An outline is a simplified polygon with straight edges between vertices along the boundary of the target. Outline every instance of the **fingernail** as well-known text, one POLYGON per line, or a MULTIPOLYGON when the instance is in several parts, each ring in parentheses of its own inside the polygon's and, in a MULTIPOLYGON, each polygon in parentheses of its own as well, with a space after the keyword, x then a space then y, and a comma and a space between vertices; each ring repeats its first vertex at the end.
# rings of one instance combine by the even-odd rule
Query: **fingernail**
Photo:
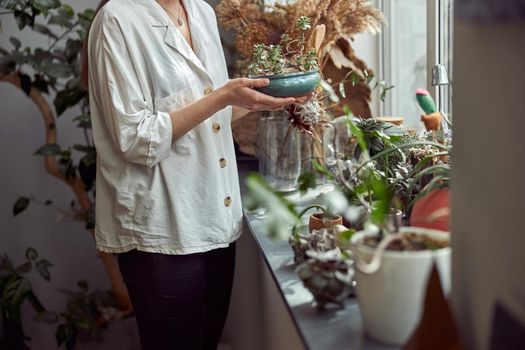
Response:
POLYGON ((268 81, 270 80, 266 78, 263 80, 264 84, 267 84, 268 85, 270 81, 268 81))

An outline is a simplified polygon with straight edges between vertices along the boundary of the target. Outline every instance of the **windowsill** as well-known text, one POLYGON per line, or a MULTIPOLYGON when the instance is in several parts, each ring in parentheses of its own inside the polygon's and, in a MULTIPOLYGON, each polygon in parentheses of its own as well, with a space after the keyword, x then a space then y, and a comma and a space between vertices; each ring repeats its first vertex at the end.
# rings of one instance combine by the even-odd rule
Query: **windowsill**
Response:
MULTIPOLYGON (((338 350, 342 349, 387 350, 396 348, 375 342, 366 336, 363 327, 362 320, 356 298, 347 298, 344 309, 339 309, 319 311, 312 306, 313 298, 309 291, 303 286, 302 282, 294 271, 293 252, 286 241, 272 240, 268 237, 264 219, 259 217, 254 213, 245 213, 245 219, 249 232, 253 236, 264 259, 266 265, 294 323, 296 329, 307 349, 338 350)), ((241 186, 244 194, 244 182, 247 172, 256 170, 256 164, 241 164, 239 166, 241 186)))

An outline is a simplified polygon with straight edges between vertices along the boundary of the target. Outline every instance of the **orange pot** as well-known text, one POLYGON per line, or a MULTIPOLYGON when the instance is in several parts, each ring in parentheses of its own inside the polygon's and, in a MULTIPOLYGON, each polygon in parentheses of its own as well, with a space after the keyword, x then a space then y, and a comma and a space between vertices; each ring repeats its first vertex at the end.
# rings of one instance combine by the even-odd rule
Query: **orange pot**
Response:
POLYGON ((309 223, 309 231, 311 232, 314 230, 319 230, 323 228, 327 228, 331 227, 335 225, 342 225, 343 221, 342 222, 342 217, 338 215, 333 218, 325 219, 324 217, 325 213, 315 213, 310 216, 309 223))
POLYGON ((410 226, 427 228, 449 232, 450 214, 450 191, 446 189, 438 189, 431 192, 417 201, 414 205, 410 217, 410 226))

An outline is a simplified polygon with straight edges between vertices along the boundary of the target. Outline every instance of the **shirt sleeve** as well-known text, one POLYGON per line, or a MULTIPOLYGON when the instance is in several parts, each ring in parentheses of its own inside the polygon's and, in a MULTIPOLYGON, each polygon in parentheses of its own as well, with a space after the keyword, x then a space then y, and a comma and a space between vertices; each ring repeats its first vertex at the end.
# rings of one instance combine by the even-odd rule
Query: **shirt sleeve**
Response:
POLYGON ((98 104, 112 139, 127 161, 152 167, 167 157, 171 149, 172 139, 172 129, 171 118, 167 112, 153 112, 147 104, 122 31, 115 18, 109 18, 103 20, 99 27, 99 32, 91 38, 97 41, 93 46, 90 61, 90 69, 94 69, 91 83, 96 84, 94 89, 98 104))

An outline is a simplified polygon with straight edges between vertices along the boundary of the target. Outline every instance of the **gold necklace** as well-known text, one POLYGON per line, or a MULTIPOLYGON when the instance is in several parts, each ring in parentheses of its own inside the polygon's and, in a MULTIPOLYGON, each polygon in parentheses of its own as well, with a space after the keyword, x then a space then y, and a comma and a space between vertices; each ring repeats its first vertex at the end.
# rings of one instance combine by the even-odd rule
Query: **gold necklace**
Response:
POLYGON ((179 3, 179 15, 178 17, 174 15, 173 14, 172 12, 165 7, 161 5, 162 8, 168 12, 168 14, 170 14, 172 18, 176 20, 176 22, 180 28, 181 27, 185 24, 184 23, 181 19, 182 15, 181 14, 182 6, 180 2, 179 3))

